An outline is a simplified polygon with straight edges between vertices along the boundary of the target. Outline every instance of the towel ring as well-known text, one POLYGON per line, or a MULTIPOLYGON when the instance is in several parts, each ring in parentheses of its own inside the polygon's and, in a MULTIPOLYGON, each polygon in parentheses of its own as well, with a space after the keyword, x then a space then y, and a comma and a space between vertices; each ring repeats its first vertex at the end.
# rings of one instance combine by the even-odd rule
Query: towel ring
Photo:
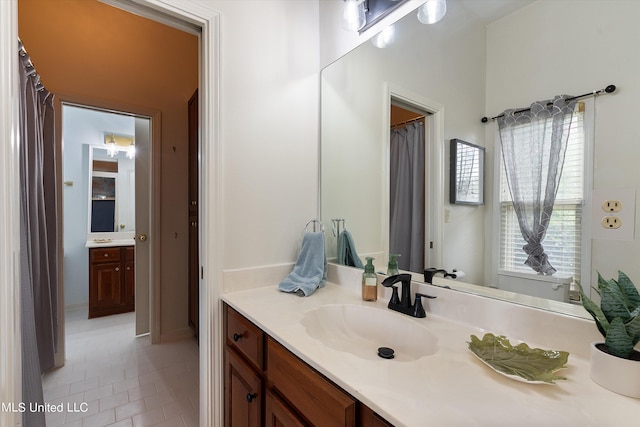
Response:
POLYGON ((319 220, 313 219, 306 223, 304 230, 306 233, 308 228, 310 224, 313 224, 313 232, 316 232, 318 227, 321 230, 319 231, 324 232, 324 226, 319 220))

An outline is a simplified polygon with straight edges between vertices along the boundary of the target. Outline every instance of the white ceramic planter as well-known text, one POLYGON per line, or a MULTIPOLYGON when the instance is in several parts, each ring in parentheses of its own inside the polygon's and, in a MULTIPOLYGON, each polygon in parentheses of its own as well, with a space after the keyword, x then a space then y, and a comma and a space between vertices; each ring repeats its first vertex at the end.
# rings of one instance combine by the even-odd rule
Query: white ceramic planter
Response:
POLYGON ((620 358, 609 354, 598 349, 595 345, 600 343, 595 342, 591 344, 591 376, 592 380, 603 387, 620 394, 636 398, 640 398, 640 361, 620 358))

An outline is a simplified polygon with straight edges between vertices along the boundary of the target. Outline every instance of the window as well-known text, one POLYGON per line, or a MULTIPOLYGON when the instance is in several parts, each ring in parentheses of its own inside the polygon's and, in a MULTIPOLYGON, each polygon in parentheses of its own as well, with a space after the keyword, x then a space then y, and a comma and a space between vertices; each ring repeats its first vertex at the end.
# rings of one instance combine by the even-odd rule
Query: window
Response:
MULTIPOLYGON (((549 226, 544 240, 542 244, 551 264, 557 271, 553 276, 562 277, 572 276, 575 280, 580 280, 581 264, 581 253, 583 233, 582 228, 582 218, 585 201, 585 183, 586 165, 585 144, 584 103, 580 102, 573 117, 561 178, 549 226)), ((500 157, 499 203, 500 207, 500 253, 498 269, 503 270, 535 274, 525 263, 527 256, 522 248, 526 243, 521 234, 516 214, 512 204, 501 155, 500 157)))

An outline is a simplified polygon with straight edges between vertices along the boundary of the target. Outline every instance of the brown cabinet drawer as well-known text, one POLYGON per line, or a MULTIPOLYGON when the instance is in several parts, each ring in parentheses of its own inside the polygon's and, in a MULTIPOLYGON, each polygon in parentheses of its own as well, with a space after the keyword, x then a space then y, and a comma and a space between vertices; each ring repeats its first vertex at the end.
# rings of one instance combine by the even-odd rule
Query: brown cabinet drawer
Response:
POLYGON ((90 248, 90 263, 102 262, 109 261, 120 261, 120 247, 110 247, 108 248, 90 248))
POLYGON ((350 396, 315 371, 281 345, 269 337, 267 341, 267 376, 269 381, 275 389, 313 425, 320 426, 355 426, 356 401, 350 396))
POLYGON ((258 371, 262 371, 264 367, 263 358, 264 351, 263 336, 263 331, 230 307, 225 305, 226 309, 226 317, 225 333, 227 345, 239 351, 258 371))

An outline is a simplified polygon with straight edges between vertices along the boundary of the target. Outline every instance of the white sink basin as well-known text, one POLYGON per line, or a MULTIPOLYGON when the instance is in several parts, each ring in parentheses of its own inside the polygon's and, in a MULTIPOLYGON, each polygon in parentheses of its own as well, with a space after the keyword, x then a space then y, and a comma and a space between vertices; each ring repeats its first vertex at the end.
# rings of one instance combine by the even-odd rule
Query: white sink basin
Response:
POLYGON ((422 357, 434 354, 437 350, 437 339, 433 334, 414 319, 390 310, 360 305, 341 304, 323 306, 311 310, 306 313, 301 323, 305 326, 308 334, 332 349, 350 353, 361 358, 371 360, 383 360, 378 354, 378 348, 387 347, 394 350, 393 362, 401 362, 414 361, 422 357))

